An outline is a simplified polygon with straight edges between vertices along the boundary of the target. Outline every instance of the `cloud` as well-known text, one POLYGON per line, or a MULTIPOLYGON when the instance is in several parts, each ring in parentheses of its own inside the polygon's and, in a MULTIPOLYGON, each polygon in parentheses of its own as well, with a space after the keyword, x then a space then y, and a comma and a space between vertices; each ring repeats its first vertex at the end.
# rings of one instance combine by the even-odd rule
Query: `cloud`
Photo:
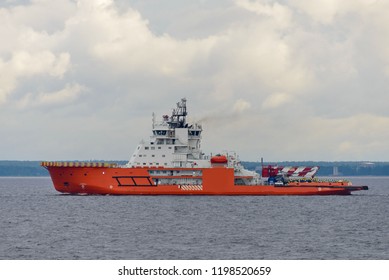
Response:
POLYGON ((82 93, 86 91, 86 89, 84 86, 77 84, 67 84, 65 88, 58 91, 52 92, 42 92, 37 94, 29 93, 22 98, 18 103, 18 107, 22 109, 32 107, 56 106, 71 103, 77 100, 82 93))
POLYGON ((315 118, 309 121, 310 123, 309 127, 314 127, 317 134, 312 137, 313 143, 321 143, 324 138, 327 143, 327 151, 329 154, 329 158, 333 158, 337 160, 341 160, 345 158, 356 160, 375 158, 379 158, 380 153, 388 150, 384 141, 389 135, 389 131, 384 128, 389 126, 389 118, 370 114, 358 113, 354 115, 344 118, 333 119, 319 118, 315 118))
POLYGON ((70 66, 70 57, 68 53, 61 53, 56 55, 49 51, 45 51, 34 53, 23 51, 16 51, 11 53, 11 57, 9 61, 2 61, 0 57, 0 73, 2 74, 0 80, 2 84, 0 91, 0 105, 6 102, 8 95, 10 95, 17 86, 19 80, 39 75, 46 75, 61 79, 70 66))
POLYGON ((273 109, 278 107, 287 103, 291 100, 291 96, 285 93, 274 93, 266 98, 263 104, 263 108, 268 108, 273 109))
POLYGON ((255 13, 261 16, 267 16, 273 19, 277 26, 284 28, 288 28, 292 23, 292 11, 288 7, 277 2, 273 3, 263 3, 259 1, 241 0, 236 0, 237 6, 243 8, 247 10, 255 13))
POLYGON ((35 53, 29 53, 24 51, 20 51, 12 54, 12 58, 8 64, 8 69, 14 73, 15 77, 31 76, 36 75, 43 74, 47 74, 54 77, 62 78, 64 74, 67 70, 69 66, 69 54, 65 53, 62 53, 57 56, 50 52, 46 51, 35 53))
POLYGON ((151 32, 148 26, 148 22, 136 11, 130 8, 124 14, 120 14, 111 6, 108 8, 99 8, 93 11, 95 15, 87 25, 92 25, 94 29, 100 29, 99 38, 92 46, 91 53, 97 59, 115 71, 119 75, 142 71, 154 75, 158 75, 178 78, 186 75, 195 62, 207 56, 214 44, 214 38, 209 38, 198 40, 178 40, 166 34, 157 36, 151 32))
MULTIPOLYGON (((67 154, 74 148, 74 156, 83 159, 93 157, 123 158, 123 150, 136 145, 140 138, 146 138, 149 132, 151 111, 165 115, 179 98, 187 97, 191 117, 204 119, 204 130, 218 133, 205 136, 207 151, 218 151, 225 146, 243 153, 242 158, 251 159, 254 150, 262 150, 267 158, 301 159, 304 150, 310 152, 304 156, 317 159, 374 157, 383 159, 387 134, 385 128, 389 114, 385 105, 389 103, 387 78, 389 74, 389 22, 386 12, 389 8, 389 2, 368 0, 340 1, 267 0, 203 1, 190 3, 174 0, 169 0, 164 4, 152 2, 102 0, 96 1, 40 0, 36 1, 9 1, 0 5, 0 133, 19 139, 26 127, 34 127, 53 142, 53 147, 59 146, 68 132, 55 129, 57 123, 76 132, 79 140, 68 147, 67 154), (92 135, 101 141, 95 145, 110 144, 115 137, 116 147, 96 148, 97 155, 93 155, 89 140, 92 135), (6 123, 4 119, 12 119, 12 125, 6 123), (371 123, 382 125, 381 130, 371 123)), ((5 150, 0 152, 11 158, 17 153, 34 158, 51 154, 44 145, 38 146, 33 153, 27 150, 11 153, 14 141, 4 141, 5 150)))
POLYGON ((380 5, 386 5, 384 1, 372 0, 360 0, 348 1, 326 0, 318 0, 314 1, 304 0, 289 0, 290 4, 294 7, 299 9, 299 11, 303 12, 311 18, 315 22, 326 25, 333 24, 337 20, 345 16, 352 14, 364 15, 373 9, 373 10, 380 11, 380 5))
POLYGON ((242 99, 240 99, 236 101, 233 107, 233 112, 237 113, 241 113, 245 111, 251 107, 251 104, 248 102, 242 99))
POLYGON ((72 4, 68 1, 44 1, 42 0, 23 5, 23 4, 18 5, 18 1, 9 2, 9 8, 0 8, 0 34, 2 43, 0 46, 0 79, 2 86, 0 89, 0 106, 10 102, 9 97, 14 95, 23 85, 27 81, 34 79, 34 77, 41 77, 46 76, 47 81, 60 81, 71 67, 71 60, 69 52, 56 50, 56 35, 50 35, 48 31, 55 31, 63 26, 63 20, 68 16, 71 11, 72 4))
POLYGON ((336 15, 340 12, 341 5, 339 1, 333 0, 319 0, 315 1, 297 0, 290 1, 297 7, 308 15, 314 20, 320 23, 326 24, 330 24, 333 20, 336 15))
MULTIPOLYGON (((78 1, 76 11, 68 4, 64 4, 70 12, 62 25, 57 23, 60 29, 50 34, 43 30, 38 31, 34 24, 23 26, 33 20, 21 20, 21 16, 31 9, 36 17, 49 8, 47 1, 34 5, 17 7, 8 12, 10 18, 19 23, 19 33, 33 50, 45 48, 40 42, 48 42, 48 49, 34 53, 47 54, 42 59, 43 65, 29 64, 39 68, 51 63, 52 68, 47 70, 49 74, 62 78, 73 67, 71 61, 76 61, 75 67, 98 76, 104 76, 99 71, 110 69, 105 75, 116 79, 130 75, 148 75, 162 79, 171 79, 192 81, 211 88, 211 97, 215 100, 237 99, 236 84, 244 83, 255 88, 263 88, 267 91, 276 92, 296 92, 307 87, 311 78, 303 62, 294 59, 292 50, 280 31, 285 28, 291 17, 291 12, 287 7, 276 3, 272 5, 262 5, 258 2, 238 1, 237 6, 260 16, 264 14, 270 17, 265 23, 258 17, 248 27, 240 25, 228 27, 227 32, 199 39, 176 39, 167 34, 157 36, 151 32, 148 21, 137 11, 130 7, 124 12, 119 13, 114 1, 106 0, 103 1, 78 1), (60 61, 54 64, 48 54, 60 56, 60 61), (89 68, 93 65, 94 69, 89 68)), ((31 66, 24 71, 30 71, 31 75, 37 75, 39 71, 31 66)), ((22 50, 26 57, 34 57, 31 50, 22 50)), ((44 25, 41 21, 39 28, 44 25)), ((72 81, 80 84, 84 82, 72 81)))

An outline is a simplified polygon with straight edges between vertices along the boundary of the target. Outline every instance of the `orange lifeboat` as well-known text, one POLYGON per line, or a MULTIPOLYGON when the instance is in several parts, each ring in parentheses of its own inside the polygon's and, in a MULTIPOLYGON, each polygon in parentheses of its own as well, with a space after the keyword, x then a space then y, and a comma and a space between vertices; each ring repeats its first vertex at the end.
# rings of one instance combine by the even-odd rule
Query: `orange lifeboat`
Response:
POLYGON ((211 163, 214 164, 227 164, 228 160, 226 156, 224 155, 216 155, 211 158, 211 163))

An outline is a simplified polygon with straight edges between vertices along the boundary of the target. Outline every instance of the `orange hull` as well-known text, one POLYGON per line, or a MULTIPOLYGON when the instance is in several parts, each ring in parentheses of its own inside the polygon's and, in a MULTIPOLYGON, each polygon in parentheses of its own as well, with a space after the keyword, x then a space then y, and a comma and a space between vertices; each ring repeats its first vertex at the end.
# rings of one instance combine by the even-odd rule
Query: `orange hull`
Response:
POLYGON ((292 183, 280 186, 270 185, 235 185, 234 171, 232 168, 220 167, 191 169, 179 168, 170 168, 166 170, 198 171, 201 176, 196 175, 175 177, 173 176, 150 175, 150 170, 157 171, 161 171, 166 169, 160 168, 128 168, 97 166, 93 167, 55 166, 49 166, 53 164, 42 163, 43 166, 47 168, 49 172, 56 190, 63 193, 80 194, 121 195, 349 195, 352 191, 367 190, 367 186, 350 186, 344 183, 313 182, 307 183, 292 183), (159 184, 158 182, 166 177, 173 178, 177 178, 181 183, 165 184, 159 184), (194 179, 199 179, 200 184, 188 184, 182 183, 187 178, 194 179))

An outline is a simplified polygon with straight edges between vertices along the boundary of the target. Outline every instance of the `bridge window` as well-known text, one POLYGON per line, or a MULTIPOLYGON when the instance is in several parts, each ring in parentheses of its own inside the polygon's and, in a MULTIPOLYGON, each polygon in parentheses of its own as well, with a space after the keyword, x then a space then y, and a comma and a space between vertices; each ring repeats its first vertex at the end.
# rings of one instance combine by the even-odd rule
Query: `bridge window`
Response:
POLYGON ((199 136, 200 135, 200 131, 189 131, 189 135, 194 136, 199 136))
POLYGON ((166 135, 166 130, 156 130, 152 133, 154 133, 154 135, 166 135))

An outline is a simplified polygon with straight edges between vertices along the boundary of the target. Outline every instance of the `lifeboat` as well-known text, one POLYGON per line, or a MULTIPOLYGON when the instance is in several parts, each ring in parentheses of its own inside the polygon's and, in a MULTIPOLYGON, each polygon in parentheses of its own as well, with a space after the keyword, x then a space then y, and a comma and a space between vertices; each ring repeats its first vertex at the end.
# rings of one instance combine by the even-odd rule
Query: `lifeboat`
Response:
POLYGON ((227 164, 228 160, 226 156, 224 155, 216 155, 211 158, 211 163, 214 164, 227 164))

